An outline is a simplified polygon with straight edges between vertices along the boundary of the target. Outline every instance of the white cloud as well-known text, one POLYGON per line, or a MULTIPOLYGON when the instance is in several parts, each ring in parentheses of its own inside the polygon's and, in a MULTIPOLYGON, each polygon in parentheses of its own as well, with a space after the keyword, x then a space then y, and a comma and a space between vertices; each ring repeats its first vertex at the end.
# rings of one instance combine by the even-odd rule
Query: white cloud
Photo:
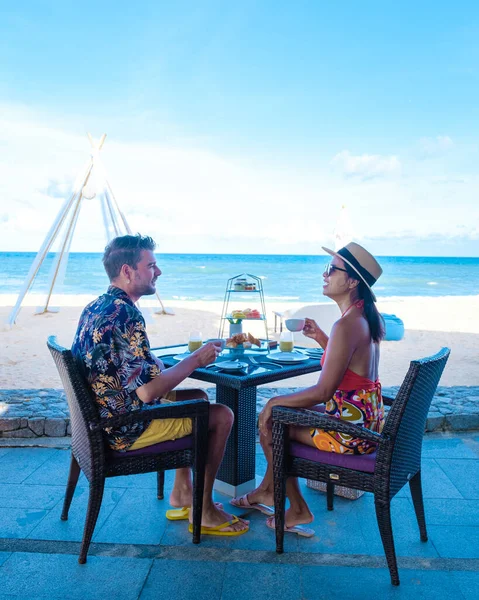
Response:
MULTIPOLYGON (((347 206, 356 239, 372 234, 384 237, 378 253, 394 252, 400 238, 410 231, 410 239, 429 235, 446 236, 454 228, 466 223, 465 238, 472 239, 479 225, 479 177, 473 172, 455 172, 449 168, 439 174, 426 171, 432 164, 423 160, 406 166, 407 176, 400 176, 402 165, 395 155, 352 155, 347 149, 334 157, 333 164, 345 177, 330 175, 327 164, 322 165, 324 172, 276 165, 273 157, 270 165, 251 165, 251 160, 232 159, 187 143, 170 146, 159 143, 128 142, 107 137, 102 155, 114 193, 133 231, 152 235, 157 240, 159 252, 236 253, 318 253, 321 245, 334 247, 334 232, 342 204, 347 206)), ((89 156, 90 145, 84 133, 65 130, 63 124, 0 106, 0 250, 35 250, 39 248, 70 191, 76 176, 89 156)), ((83 204, 72 247, 73 251, 101 251, 105 244, 102 216, 97 198, 83 204)))
POLYGON ((392 156, 372 155, 366 154, 354 156, 348 150, 344 150, 335 155, 331 161, 333 168, 337 169, 345 175, 351 177, 357 177, 363 179, 368 179, 377 178, 399 174, 401 170, 401 164, 399 160, 396 156, 392 156))
MULTIPOLYGON (((334 215, 334 207, 322 207, 318 200, 318 189, 283 172, 260 170, 195 147, 171 147, 161 144, 124 142, 107 138, 102 155, 114 193, 133 231, 148 233, 159 240, 159 251, 174 252, 274 252, 297 246, 296 252, 301 252, 300 245, 305 236, 314 236, 318 249, 324 234, 320 219, 326 215, 328 223, 334 215)), ((60 131, 54 126, 39 125, 27 114, 11 114, 0 120, 0 199, 8 208, 8 222, 0 222, 0 249, 27 250, 38 249, 66 198, 70 195, 76 175, 89 155, 90 147, 86 136, 60 131)), ((94 199, 83 204, 72 246, 72 250, 101 250, 104 245, 103 223, 98 201, 94 199)))
POLYGON ((423 157, 426 158, 436 157, 441 155, 452 149, 454 147, 454 143, 452 139, 448 136, 443 136, 439 135, 433 138, 429 137, 424 137, 419 140, 419 146, 423 157))

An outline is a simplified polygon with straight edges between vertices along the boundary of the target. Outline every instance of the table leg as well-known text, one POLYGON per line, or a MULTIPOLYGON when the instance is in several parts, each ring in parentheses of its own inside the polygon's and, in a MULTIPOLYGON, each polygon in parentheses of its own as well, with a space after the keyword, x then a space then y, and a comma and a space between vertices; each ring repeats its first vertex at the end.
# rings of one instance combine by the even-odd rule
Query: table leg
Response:
POLYGON ((256 487, 255 476, 256 428, 256 387, 252 386, 238 390, 217 384, 216 391, 216 401, 229 407, 235 415, 235 421, 226 448, 224 457, 215 482, 215 489, 222 493, 235 497, 248 492, 256 487))

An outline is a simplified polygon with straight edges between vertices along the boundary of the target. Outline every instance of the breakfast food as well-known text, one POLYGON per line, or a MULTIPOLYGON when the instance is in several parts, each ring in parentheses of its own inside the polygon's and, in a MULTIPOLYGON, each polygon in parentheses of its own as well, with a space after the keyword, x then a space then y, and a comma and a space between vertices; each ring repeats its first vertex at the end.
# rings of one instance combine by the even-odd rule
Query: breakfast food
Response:
POLYGON ((261 347, 261 341, 257 338, 256 338, 250 333, 248 333, 247 336, 250 343, 255 345, 259 347, 261 347))
POLYGON ((260 319, 261 315, 259 311, 255 309, 245 308, 247 309, 239 310, 233 310, 231 313, 231 317, 235 319, 260 319))
POLYGON ((261 348, 261 341, 253 336, 249 332, 248 334, 244 333, 239 333, 234 335, 226 340, 226 348, 236 348, 240 345, 243 345, 244 348, 250 348, 253 344, 261 348))

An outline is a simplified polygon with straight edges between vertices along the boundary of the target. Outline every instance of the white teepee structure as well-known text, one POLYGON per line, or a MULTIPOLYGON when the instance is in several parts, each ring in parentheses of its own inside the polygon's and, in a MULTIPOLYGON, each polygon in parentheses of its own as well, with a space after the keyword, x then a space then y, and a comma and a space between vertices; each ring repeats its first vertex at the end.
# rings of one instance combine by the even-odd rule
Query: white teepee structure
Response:
MULTIPOLYGON (((47 296, 43 306, 37 309, 37 314, 52 312, 49 306, 55 286, 62 283, 66 269, 71 244, 83 199, 89 200, 97 197, 101 203, 101 208, 107 241, 124 234, 131 234, 131 230, 119 206, 106 176, 106 172, 99 156, 107 135, 103 133, 97 145, 88 133, 91 146, 91 156, 77 179, 71 196, 61 208, 32 264, 18 296, 17 301, 11 312, 7 321, 10 326, 14 324, 23 301, 34 281, 42 264, 56 240, 60 238, 60 245, 52 266, 49 279, 47 296)), ((172 310, 165 308, 158 293, 155 293, 162 309, 157 313, 174 314, 172 310)))

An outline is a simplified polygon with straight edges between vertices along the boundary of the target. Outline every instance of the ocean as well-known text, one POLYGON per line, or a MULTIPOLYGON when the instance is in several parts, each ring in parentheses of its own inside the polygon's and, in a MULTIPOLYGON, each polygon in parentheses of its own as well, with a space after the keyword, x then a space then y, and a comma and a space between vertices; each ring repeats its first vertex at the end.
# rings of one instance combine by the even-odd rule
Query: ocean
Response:
MULTIPOLYGON (((328 256, 193 254, 163 254, 157 253, 157 262, 163 273, 156 286, 163 300, 223 300, 227 279, 243 273, 248 273, 260 277, 263 283, 265 299, 308 303, 322 301, 322 274, 324 265, 328 262, 328 256)), ((384 271, 374 289, 378 297, 405 296, 434 296, 479 295, 479 258, 399 257, 377 257, 384 271)), ((108 282, 101 260, 101 253, 70 253, 64 284, 55 288, 55 292, 65 294, 100 294, 107 288, 108 282)), ((2 294, 18 294, 36 254, 28 252, 0 252, 0 281, 2 294)), ((47 291, 50 270, 55 254, 48 256, 38 274, 30 292, 43 293, 47 291)))

